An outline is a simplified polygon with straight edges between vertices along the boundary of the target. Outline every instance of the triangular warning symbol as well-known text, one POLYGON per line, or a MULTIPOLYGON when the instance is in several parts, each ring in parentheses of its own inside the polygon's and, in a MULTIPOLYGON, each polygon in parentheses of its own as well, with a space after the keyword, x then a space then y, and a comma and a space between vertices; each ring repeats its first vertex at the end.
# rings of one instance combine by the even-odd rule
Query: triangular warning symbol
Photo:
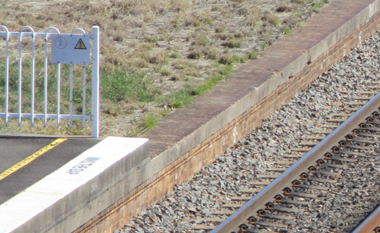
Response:
POLYGON ((79 40, 76 45, 75 48, 76 49, 85 49, 83 50, 87 49, 85 45, 82 40, 83 39, 79 39, 79 40))

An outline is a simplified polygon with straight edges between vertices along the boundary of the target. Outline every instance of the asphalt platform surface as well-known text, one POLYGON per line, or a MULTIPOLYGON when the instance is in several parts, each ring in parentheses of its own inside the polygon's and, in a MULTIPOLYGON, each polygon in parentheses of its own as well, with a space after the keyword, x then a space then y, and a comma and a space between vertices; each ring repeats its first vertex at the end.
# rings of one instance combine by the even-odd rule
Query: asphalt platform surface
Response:
MULTIPOLYGON (((49 150, 28 164, 1 180, 0 181, 0 205, 7 201, 43 178, 56 170, 74 158, 101 141, 101 139, 83 138, 69 138, 57 146, 49 150)), ((0 174, 15 165, 19 163, 39 150, 43 148, 56 140, 58 138, 0 138, 0 174)))

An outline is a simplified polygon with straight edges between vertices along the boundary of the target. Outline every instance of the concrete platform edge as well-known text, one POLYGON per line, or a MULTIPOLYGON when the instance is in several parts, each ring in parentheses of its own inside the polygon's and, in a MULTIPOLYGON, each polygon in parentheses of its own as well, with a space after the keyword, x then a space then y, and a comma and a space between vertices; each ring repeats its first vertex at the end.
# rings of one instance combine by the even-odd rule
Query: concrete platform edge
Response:
POLYGON ((89 149, 57 170, 0 206, 0 233, 13 232, 72 232, 80 226, 87 222, 103 210, 114 203, 125 195, 123 191, 129 184, 125 182, 128 176, 132 173, 140 166, 144 165, 149 157, 148 152, 148 139, 140 138, 126 138, 108 137, 93 147, 89 149))

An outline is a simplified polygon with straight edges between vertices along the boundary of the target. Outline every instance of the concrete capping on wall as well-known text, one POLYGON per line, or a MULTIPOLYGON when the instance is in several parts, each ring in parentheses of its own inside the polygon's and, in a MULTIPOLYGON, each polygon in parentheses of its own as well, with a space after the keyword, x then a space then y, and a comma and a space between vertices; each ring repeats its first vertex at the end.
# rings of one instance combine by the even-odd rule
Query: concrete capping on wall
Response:
POLYGON ((130 193, 103 211, 89 222, 79 228, 74 232, 112 232, 125 224, 142 209, 154 203, 176 184, 188 179, 198 170, 210 163, 226 149, 248 133, 252 129, 297 93, 302 90, 333 63, 342 59, 348 53, 350 49, 357 46, 380 26, 376 22, 380 21, 380 0, 335 0, 307 21, 299 28, 294 29, 291 34, 280 39, 264 52, 262 57, 257 60, 242 65, 232 78, 218 84, 216 88, 203 96, 197 97, 194 103, 176 111, 160 120, 159 125, 144 136, 150 139, 149 144, 150 160, 131 175, 130 179, 141 178, 128 187, 130 193))
POLYGON ((126 138, 108 137, 93 147, 89 149, 54 172, 44 178, 8 201, 0 205, 0 233, 13 232, 34 233, 49 232, 72 232, 106 208, 114 203, 125 195, 123 191, 127 177, 134 172, 136 168, 145 164, 148 157, 148 139, 140 138, 126 138))

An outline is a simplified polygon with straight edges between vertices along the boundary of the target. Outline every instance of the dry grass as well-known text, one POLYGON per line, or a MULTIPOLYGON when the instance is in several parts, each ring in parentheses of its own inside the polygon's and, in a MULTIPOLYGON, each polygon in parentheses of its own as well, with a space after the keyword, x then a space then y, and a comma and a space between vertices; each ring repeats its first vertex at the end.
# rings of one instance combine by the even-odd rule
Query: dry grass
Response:
MULTIPOLYGON (((168 113, 172 104, 169 100, 171 95, 202 85, 207 79, 228 74, 232 65, 236 68, 238 64, 257 57, 263 49, 270 45, 280 36, 288 33, 301 21, 309 17, 316 5, 321 6, 327 1, 291 0, 233 0, 229 1, 209 0, 104 0, 54 0, 50 1, 38 0, 31 1, 21 0, 0 2, 0 24, 7 26, 10 30, 15 31, 26 25, 32 26, 37 31, 43 31, 52 25, 67 33, 74 28, 80 27, 91 33, 92 24, 101 27, 101 68, 103 74, 120 70, 133 70, 146 75, 150 88, 147 92, 156 97, 149 99, 123 98, 113 101, 102 96, 101 110, 102 114, 101 131, 102 135, 130 136, 141 133, 141 126, 148 115, 159 117, 168 113)), ((45 133, 54 133, 54 129, 45 133)), ((65 133, 72 134, 71 130, 65 133)))

